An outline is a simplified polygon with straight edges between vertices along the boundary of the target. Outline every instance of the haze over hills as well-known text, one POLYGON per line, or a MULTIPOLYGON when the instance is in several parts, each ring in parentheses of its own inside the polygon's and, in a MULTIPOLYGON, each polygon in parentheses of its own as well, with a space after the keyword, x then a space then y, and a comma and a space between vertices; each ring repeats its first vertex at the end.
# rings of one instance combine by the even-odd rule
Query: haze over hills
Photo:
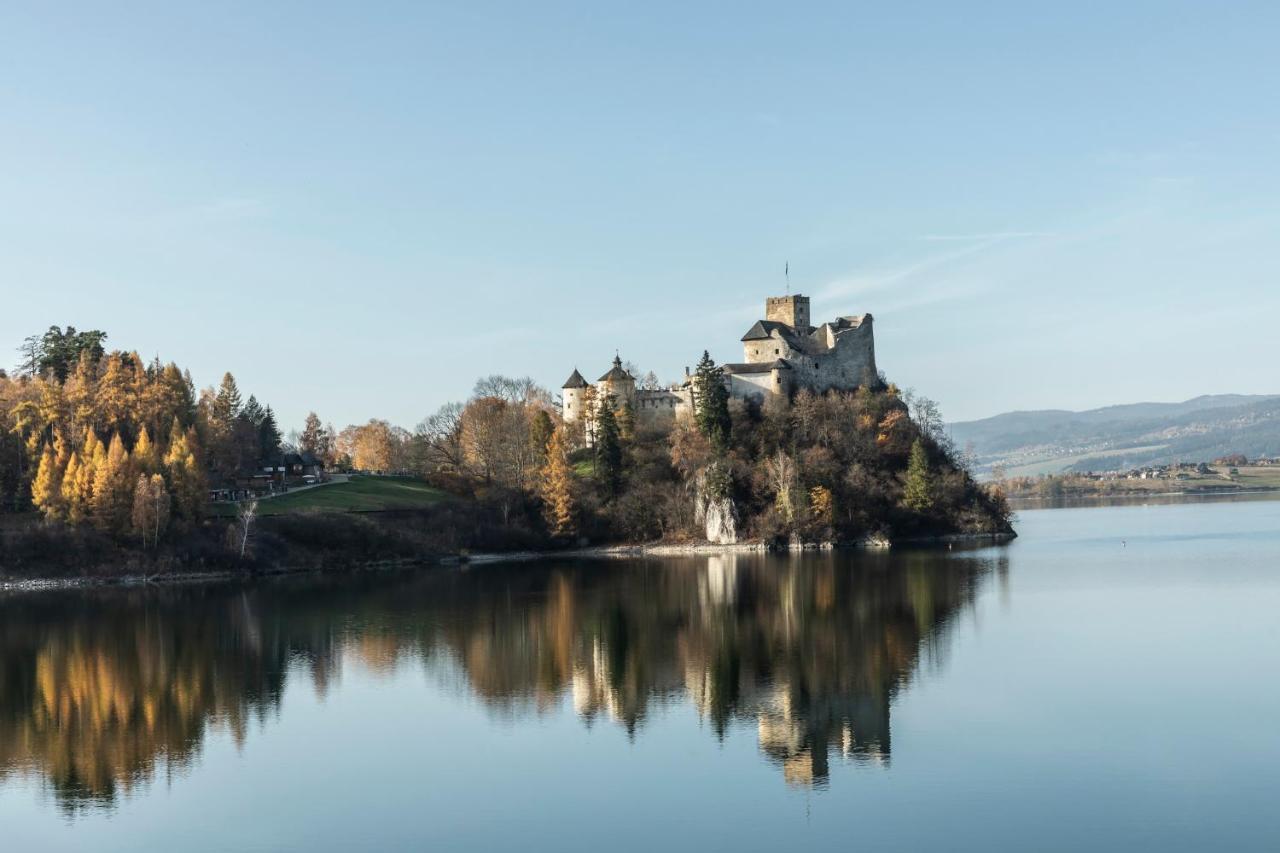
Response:
POLYGON ((1003 467, 1007 475, 1020 476, 1067 471, 1123 470, 1144 465, 1183 461, 1205 461, 1230 453, 1242 453, 1251 457, 1280 454, 1280 395, 1222 395, 1204 395, 1178 403, 1136 403, 1076 412, 1061 410, 1017 411, 950 425, 952 436, 958 447, 971 449, 978 472, 989 475, 995 466, 1003 467))

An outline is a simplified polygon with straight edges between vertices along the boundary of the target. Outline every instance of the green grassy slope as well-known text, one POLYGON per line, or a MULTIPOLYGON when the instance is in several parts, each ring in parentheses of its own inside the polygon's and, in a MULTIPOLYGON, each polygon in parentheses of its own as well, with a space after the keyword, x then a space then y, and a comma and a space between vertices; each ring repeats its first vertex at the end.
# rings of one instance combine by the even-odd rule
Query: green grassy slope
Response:
MULTIPOLYGON (((406 478, 371 476, 354 476, 347 482, 330 484, 259 501, 259 515, 276 515, 309 511, 376 511, 421 508, 449 498, 447 494, 419 481, 406 478)), ((232 514, 234 510, 228 506, 218 506, 219 514, 232 514)))

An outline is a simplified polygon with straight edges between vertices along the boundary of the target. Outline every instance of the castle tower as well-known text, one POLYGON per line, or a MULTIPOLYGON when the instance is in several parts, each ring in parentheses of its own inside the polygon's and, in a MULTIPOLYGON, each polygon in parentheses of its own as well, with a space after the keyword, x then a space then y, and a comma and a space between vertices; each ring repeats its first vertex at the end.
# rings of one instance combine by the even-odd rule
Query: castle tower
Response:
POLYGON ((810 301, 808 297, 798 294, 778 297, 767 297, 765 320, 783 323, 806 335, 810 328, 810 301))
POLYGON ((590 386, 576 368, 562 387, 562 416, 565 422, 577 421, 587 416, 586 408, 587 404, 585 393, 590 386))
POLYGON ((597 387, 602 396, 613 395, 619 407, 633 400, 635 392, 635 378, 622 367, 620 355, 616 355, 611 369, 598 380, 597 387))

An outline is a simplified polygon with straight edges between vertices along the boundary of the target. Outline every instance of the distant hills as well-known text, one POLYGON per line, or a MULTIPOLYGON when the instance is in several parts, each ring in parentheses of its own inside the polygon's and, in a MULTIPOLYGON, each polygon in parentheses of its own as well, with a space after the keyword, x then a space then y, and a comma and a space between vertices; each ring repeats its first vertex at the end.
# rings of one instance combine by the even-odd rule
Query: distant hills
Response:
POLYGON ((1181 461, 1205 461, 1231 453, 1243 453, 1250 457, 1280 455, 1280 395, 1223 395, 1205 395, 1178 403, 1137 403, 1076 412, 1063 410, 1015 411, 979 420, 950 424, 951 434, 958 447, 971 449, 979 473, 989 474, 994 466, 1002 466, 1009 477, 1068 471, 1127 469, 1144 465, 1181 461))

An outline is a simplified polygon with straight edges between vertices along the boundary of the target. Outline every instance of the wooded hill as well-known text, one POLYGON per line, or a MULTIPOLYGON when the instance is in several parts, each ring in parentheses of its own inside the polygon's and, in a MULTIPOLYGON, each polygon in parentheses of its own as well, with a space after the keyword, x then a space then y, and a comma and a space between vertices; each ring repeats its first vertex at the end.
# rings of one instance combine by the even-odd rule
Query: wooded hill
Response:
POLYGON ((1178 403, 1140 403, 1076 412, 1061 410, 1011 412, 980 420, 951 424, 950 433, 958 446, 971 448, 976 469, 985 474, 999 467, 1008 477, 1047 473, 1119 470, 1184 461, 1207 461, 1238 452, 1251 458, 1280 455, 1280 395, 1206 395, 1178 403))

